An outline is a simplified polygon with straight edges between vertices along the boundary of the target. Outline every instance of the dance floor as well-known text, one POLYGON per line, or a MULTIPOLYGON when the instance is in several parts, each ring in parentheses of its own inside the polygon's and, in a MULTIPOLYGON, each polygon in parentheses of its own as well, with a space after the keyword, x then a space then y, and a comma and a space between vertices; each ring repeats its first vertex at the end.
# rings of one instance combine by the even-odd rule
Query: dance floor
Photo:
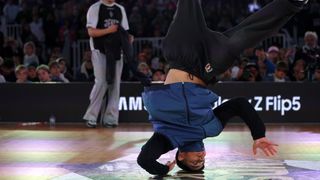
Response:
MULTIPOLYGON (((78 180, 101 179, 113 180, 173 179, 197 179, 240 180, 246 179, 255 180, 292 180, 320 180, 320 124, 312 124, 308 125, 294 124, 268 125, 267 137, 279 144, 279 153, 276 157, 270 158, 263 156, 261 152, 256 156, 252 156, 252 140, 248 129, 242 124, 230 124, 219 137, 205 139, 207 154, 206 167, 203 173, 197 174, 189 174, 181 172, 177 167, 167 176, 162 178, 153 176, 147 173, 137 165, 136 159, 141 147, 153 133, 149 124, 121 124, 117 129, 107 129, 103 128, 91 129, 85 128, 83 124, 59 124, 54 128, 50 128, 46 125, 24 126, 13 124, 0 124, 0 179, 6 179, 10 180, 19 179, 23 180, 30 179, 78 180)), ((174 158, 175 150, 161 157, 160 162, 166 162, 174 158)))

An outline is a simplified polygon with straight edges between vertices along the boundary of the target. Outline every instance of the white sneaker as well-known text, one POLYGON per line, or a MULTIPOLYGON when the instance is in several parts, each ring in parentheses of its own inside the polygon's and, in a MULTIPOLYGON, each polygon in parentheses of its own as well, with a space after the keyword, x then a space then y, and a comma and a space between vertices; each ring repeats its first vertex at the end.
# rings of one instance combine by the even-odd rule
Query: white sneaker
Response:
POLYGON ((86 122, 86 126, 90 128, 96 128, 97 126, 97 125, 96 121, 88 120, 86 122))

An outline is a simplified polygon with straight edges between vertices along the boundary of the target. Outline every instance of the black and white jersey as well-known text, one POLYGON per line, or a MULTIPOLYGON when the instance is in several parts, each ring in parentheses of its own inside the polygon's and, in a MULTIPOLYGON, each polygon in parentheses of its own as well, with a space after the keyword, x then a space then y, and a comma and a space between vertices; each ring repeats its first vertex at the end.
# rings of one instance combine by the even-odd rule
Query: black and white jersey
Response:
MULTIPOLYGON (((87 28, 105 29, 115 24, 122 26, 125 30, 129 30, 129 27, 126 13, 124 7, 116 3, 110 5, 105 3, 100 0, 89 8, 87 15, 87 28)), ((90 46, 91 50, 97 49, 103 53, 107 50, 112 52, 117 59, 120 58, 121 46, 121 41, 119 33, 112 33, 114 34, 109 34, 105 36, 96 38, 90 38, 90 46)))

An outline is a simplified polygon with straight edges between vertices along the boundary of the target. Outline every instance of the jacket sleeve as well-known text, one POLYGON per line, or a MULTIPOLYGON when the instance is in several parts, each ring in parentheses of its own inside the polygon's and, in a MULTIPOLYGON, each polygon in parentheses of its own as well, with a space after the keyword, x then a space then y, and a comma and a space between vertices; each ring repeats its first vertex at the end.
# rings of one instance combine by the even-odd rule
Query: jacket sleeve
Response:
POLYGON ((165 137, 165 136, 158 133, 154 133, 153 135, 142 148, 137 160, 138 164, 144 169, 151 174, 156 175, 161 175, 159 176, 166 175, 169 171, 169 167, 158 162, 157 159, 162 155, 173 149, 171 143, 168 138, 165 137))

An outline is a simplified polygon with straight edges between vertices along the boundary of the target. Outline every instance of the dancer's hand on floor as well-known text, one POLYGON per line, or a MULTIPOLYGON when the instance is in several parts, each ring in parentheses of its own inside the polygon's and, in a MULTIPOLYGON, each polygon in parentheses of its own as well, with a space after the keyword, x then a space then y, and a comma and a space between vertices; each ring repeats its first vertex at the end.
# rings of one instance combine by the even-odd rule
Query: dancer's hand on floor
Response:
POLYGON ((257 153, 257 149, 261 149, 267 157, 268 156, 273 156, 277 154, 277 151, 275 147, 278 146, 278 145, 272 142, 266 138, 264 137, 265 138, 261 138, 254 141, 253 148, 253 154, 256 155, 257 153))
POLYGON ((172 169, 173 171, 174 166, 175 168, 176 161, 175 160, 171 162, 169 160, 166 164, 169 168, 169 173, 172 169))

